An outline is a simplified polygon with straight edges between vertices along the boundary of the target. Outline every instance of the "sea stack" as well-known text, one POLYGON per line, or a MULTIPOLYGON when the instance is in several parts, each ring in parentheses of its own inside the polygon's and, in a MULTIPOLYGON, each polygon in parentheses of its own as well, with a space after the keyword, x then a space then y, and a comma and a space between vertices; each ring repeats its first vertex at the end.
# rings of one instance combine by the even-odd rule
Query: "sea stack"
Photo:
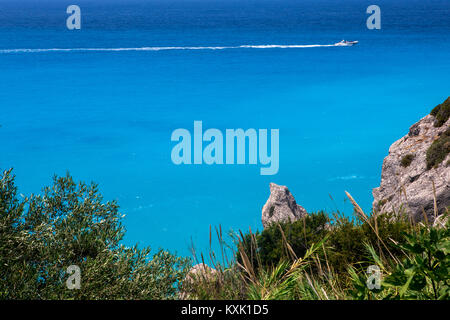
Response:
POLYGON ((281 186, 274 183, 270 183, 270 195, 267 201, 262 210, 262 223, 264 228, 268 227, 271 223, 276 222, 293 222, 307 215, 307 211, 301 206, 297 204, 293 196, 289 190, 286 186, 281 186))

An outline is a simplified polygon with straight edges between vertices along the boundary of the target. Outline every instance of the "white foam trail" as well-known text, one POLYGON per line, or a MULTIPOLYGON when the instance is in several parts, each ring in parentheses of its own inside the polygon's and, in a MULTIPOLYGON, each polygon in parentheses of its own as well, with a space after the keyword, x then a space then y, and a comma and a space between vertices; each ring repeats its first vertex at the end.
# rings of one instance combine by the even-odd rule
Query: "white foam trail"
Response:
POLYGON ((132 48, 134 47, 126 48, 53 48, 33 49, 29 48, 17 49, 0 49, 0 54, 17 53, 33 53, 56 52, 110 52, 133 51, 153 51, 176 50, 215 50, 238 49, 270 49, 277 48, 281 49, 304 48, 330 47, 341 46, 343 45, 332 44, 324 45, 314 44, 312 45, 251 45, 229 46, 193 46, 179 47, 175 46, 167 47, 140 47, 132 48))

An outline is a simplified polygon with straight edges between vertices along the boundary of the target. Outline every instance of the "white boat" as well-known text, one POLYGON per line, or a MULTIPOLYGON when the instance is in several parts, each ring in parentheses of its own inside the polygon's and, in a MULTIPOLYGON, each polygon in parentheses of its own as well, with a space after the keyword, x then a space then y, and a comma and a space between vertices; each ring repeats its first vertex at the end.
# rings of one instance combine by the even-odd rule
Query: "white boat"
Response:
POLYGON ((337 46, 352 46, 358 43, 358 41, 349 41, 343 40, 335 44, 337 46))

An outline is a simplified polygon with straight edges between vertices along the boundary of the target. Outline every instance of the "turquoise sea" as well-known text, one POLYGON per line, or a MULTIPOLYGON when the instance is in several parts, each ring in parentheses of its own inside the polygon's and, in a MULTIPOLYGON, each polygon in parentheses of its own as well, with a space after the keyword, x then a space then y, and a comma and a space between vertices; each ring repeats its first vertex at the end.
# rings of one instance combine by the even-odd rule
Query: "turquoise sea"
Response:
POLYGON ((21 194, 39 193, 43 185, 49 185, 54 174, 63 175, 68 171, 78 180, 98 182, 106 200, 117 199, 125 216, 126 242, 167 248, 188 256, 191 239, 201 251, 209 242, 209 225, 230 229, 262 229, 261 210, 269 195, 269 182, 288 186, 298 202, 309 211, 319 210, 353 212, 350 204, 345 198, 344 190, 349 191, 365 210, 371 211, 372 188, 379 186, 382 162, 393 142, 407 133, 409 127, 450 95, 450 0, 383 0, 373 1, 291 0, 143 0, 121 1, 94 0, 64 1, 0 0, 0 169, 14 167, 21 194), (179 127, 193 130, 194 120, 202 120, 204 128, 280 129, 280 169, 276 176, 261 176, 256 165, 174 165, 171 160, 171 132, 179 127), (333 44, 343 39, 360 41, 358 45, 350 47, 276 48, 235 48, 216 50, 193 50, 186 47, 238 47, 244 45, 322 45, 333 44), (81 6, 82 30, 67 30, 65 9, 72 4, 81 6), (381 30, 368 30, 366 7, 376 3, 381 9, 381 30), (133 50, 144 47, 185 47, 181 50, 133 50), (100 51, 78 50, 81 48, 104 48, 100 51))

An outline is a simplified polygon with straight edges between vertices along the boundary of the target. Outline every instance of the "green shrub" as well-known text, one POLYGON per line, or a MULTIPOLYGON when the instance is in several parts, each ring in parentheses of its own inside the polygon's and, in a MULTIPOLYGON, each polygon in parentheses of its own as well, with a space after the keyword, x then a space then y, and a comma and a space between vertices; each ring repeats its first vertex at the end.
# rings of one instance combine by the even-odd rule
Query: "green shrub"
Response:
POLYGON ((440 127, 447 122, 447 121, 450 116, 450 96, 449 98, 441 104, 437 106, 432 110, 430 114, 434 116, 436 118, 434 124, 435 127, 440 127))
MULTIPOLYGON (((311 245, 320 241, 326 234, 326 225, 329 220, 327 216, 324 212, 319 212, 305 217, 292 223, 287 222, 280 225, 288 242, 298 257, 304 256, 306 252, 311 245)), ((280 227, 276 224, 272 224, 256 236, 260 261, 263 266, 273 266, 278 264, 278 262, 284 259, 289 259, 289 255, 284 245, 280 227)))
MULTIPOLYGON (((244 234, 240 233, 236 240, 235 259, 226 269, 213 262, 217 271, 213 281, 196 282, 190 296, 202 299, 312 300, 349 299, 449 299, 449 228, 436 229, 422 223, 414 224, 404 215, 385 213, 367 217, 359 207, 354 208, 360 213, 354 220, 339 214, 329 217, 323 212, 314 213, 292 223, 273 224, 261 232, 244 234), (369 267, 378 266, 381 277, 380 288, 369 288, 369 281, 373 280, 368 273, 369 267)), ((212 259, 217 255, 213 252, 209 252, 212 259)))
POLYGON ((118 205, 114 202, 104 202, 96 184, 75 183, 69 175, 62 177, 55 177, 53 185, 43 190, 43 195, 31 196, 19 201, 12 171, 9 170, 0 175, 0 299, 172 299, 177 296, 177 283, 183 279, 189 266, 189 261, 162 250, 151 256, 149 248, 125 247, 121 242, 125 234, 118 205), (67 274, 65 273, 69 265, 77 265, 81 270, 81 290, 69 290, 66 286, 67 274))
POLYGON ((408 154, 403 157, 402 156, 401 162, 401 166, 405 168, 409 166, 412 162, 415 156, 413 155, 415 154, 408 154))
POLYGON ((431 144, 427 151, 426 155, 427 169, 432 169, 430 168, 437 167, 445 159, 450 152, 450 127, 444 132, 442 133, 440 137, 431 144))
POLYGON ((431 228, 421 228, 419 231, 405 235, 407 242, 398 247, 405 251, 407 255, 402 264, 398 264, 394 270, 385 280, 385 286, 391 286, 401 288, 395 292, 400 298, 427 299, 450 299, 450 282, 449 278, 450 264, 450 229, 446 228, 439 229, 431 228))
POLYGON ((369 243, 376 247, 378 251, 383 258, 390 259, 401 252, 394 246, 392 240, 400 243, 404 241, 403 233, 411 229, 411 225, 405 216, 394 215, 391 213, 385 213, 371 216, 368 222, 361 222, 344 217, 337 220, 336 226, 330 236, 328 243, 330 249, 327 253, 329 261, 335 271, 342 274, 346 273, 349 265, 361 264, 365 266, 362 262, 367 260, 368 255, 364 243, 369 243), (374 230, 375 226, 378 233, 379 239, 374 230))
POLYGON ((366 284, 367 275, 364 275, 364 269, 358 274, 355 268, 351 267, 349 269, 353 284, 352 296, 357 299, 413 299, 433 299, 446 300, 450 299, 450 230, 447 224, 447 228, 437 228, 419 225, 413 230, 404 234, 404 239, 403 243, 396 245, 402 253, 397 256, 402 257, 397 263, 389 265, 383 263, 373 246, 367 244, 366 247, 373 258, 372 262, 379 266, 383 273, 383 278, 378 289, 370 290, 366 284))
MULTIPOLYGON (((370 243, 377 247, 383 257, 390 258, 390 254, 398 254, 399 250, 393 246, 392 240, 402 243, 403 239, 402 233, 406 231, 411 227, 410 223, 406 218, 386 213, 371 217, 367 223, 338 214, 331 218, 323 211, 314 213, 292 223, 273 224, 259 233, 253 235, 256 240, 256 244, 251 241, 252 236, 248 234, 244 235, 242 245, 249 258, 255 266, 260 266, 264 268, 276 266, 280 261, 287 260, 291 258, 286 246, 285 241, 289 244, 297 257, 302 257, 313 244, 317 243, 327 236, 329 237, 324 247, 326 249, 317 253, 319 258, 328 263, 336 273, 347 276, 348 265, 356 264, 367 260, 367 251, 363 243, 370 243), (375 220, 378 233, 387 248, 382 245, 370 225, 375 226, 375 220), (286 239, 284 241, 281 229, 286 239)), ((314 273, 318 271, 319 266, 310 266, 314 273)), ((237 262, 242 263, 241 259, 237 255, 237 262)))

